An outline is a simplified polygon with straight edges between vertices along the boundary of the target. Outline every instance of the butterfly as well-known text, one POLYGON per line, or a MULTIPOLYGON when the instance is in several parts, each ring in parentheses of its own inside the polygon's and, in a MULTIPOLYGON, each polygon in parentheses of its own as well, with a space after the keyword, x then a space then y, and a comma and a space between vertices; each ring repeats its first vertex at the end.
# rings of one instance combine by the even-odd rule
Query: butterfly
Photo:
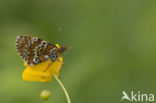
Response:
POLYGON ((50 59, 53 62, 63 55, 66 50, 66 47, 58 47, 57 45, 51 44, 52 43, 46 41, 42 39, 37 37, 35 37, 23 36, 21 35, 16 37, 16 47, 17 51, 19 54, 27 64, 31 66, 41 63, 50 59))

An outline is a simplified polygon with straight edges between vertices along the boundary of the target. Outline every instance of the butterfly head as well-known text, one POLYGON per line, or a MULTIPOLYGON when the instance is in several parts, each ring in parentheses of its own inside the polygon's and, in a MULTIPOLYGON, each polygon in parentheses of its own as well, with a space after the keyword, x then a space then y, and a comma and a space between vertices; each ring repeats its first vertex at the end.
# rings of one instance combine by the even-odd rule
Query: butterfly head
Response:
POLYGON ((66 50, 66 46, 62 47, 60 49, 60 54, 64 54, 64 53, 66 50))

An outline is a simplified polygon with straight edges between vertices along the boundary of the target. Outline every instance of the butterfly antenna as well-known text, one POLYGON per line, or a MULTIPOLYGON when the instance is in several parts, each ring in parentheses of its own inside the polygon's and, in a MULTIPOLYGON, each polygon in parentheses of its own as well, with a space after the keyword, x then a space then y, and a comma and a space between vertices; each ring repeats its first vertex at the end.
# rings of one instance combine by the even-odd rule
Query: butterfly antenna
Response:
POLYGON ((62 45, 64 45, 62 32, 62 25, 58 25, 58 27, 60 38, 59 36, 60 40, 60 45, 64 46, 62 45))

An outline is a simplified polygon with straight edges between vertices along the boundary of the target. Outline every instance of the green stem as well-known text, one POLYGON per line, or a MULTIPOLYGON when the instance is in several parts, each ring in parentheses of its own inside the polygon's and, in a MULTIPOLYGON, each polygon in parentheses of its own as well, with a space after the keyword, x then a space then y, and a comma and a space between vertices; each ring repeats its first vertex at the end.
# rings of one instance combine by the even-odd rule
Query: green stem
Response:
POLYGON ((55 78, 63 90, 64 92, 68 103, 71 103, 71 101, 67 91, 62 83, 59 78, 55 75, 54 76, 55 78))

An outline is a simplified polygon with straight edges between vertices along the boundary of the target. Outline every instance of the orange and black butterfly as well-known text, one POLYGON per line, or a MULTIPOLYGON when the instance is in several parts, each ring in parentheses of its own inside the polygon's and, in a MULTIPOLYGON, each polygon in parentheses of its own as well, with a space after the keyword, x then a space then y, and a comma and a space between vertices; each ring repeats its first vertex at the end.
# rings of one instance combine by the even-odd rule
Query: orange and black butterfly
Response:
POLYGON ((59 58, 59 57, 63 55, 66 50, 66 47, 59 47, 53 44, 51 44, 51 43, 41 39, 41 38, 36 37, 22 36, 17 36, 16 39, 16 48, 19 54, 24 60, 28 65, 33 65, 38 64, 40 63, 48 60, 51 59, 52 61, 53 62, 59 58))

